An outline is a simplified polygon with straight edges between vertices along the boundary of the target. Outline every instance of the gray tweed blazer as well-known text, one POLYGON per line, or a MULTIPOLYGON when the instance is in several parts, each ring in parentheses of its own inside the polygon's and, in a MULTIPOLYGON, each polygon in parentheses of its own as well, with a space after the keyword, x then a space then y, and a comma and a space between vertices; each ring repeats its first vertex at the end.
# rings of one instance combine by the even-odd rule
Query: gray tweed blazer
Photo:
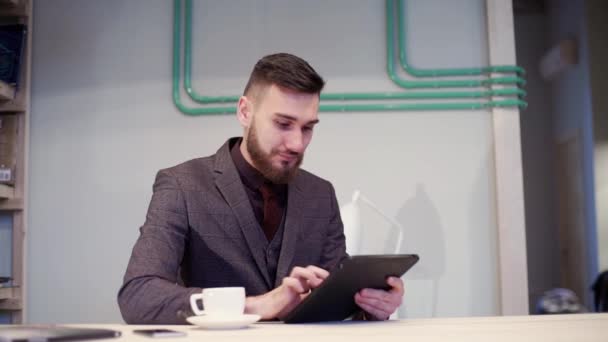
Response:
POLYGON ((328 182, 302 169, 288 187, 288 198, 284 230, 275 283, 271 284, 266 265, 265 248, 268 244, 256 219, 238 173, 230 156, 230 148, 239 138, 231 138, 212 156, 192 160, 158 172, 153 188, 153 194, 144 224, 140 229, 140 235, 135 244, 118 297, 118 303, 124 320, 130 324, 184 324, 183 314, 190 314, 189 296, 205 287, 244 286, 248 296, 262 294, 275 288, 294 266, 316 265, 331 271, 346 255, 343 227, 333 186, 328 182))

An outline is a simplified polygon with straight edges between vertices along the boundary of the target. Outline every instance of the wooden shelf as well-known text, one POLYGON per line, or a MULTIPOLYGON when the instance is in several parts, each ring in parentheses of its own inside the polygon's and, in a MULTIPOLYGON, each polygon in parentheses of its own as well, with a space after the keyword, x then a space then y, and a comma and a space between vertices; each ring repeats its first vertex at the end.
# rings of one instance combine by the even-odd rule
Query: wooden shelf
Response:
POLYGON ((11 198, 13 199, 8 199, 0 200, 0 211, 18 211, 23 210, 23 199, 19 198, 11 198))
POLYGON ((4 300, 0 300, 0 311, 19 311, 23 309, 22 301, 19 299, 6 299, 4 300))
POLYGON ((6 82, 0 81, 0 101, 6 101, 13 100, 15 96, 15 90, 14 86, 7 84, 6 82))
POLYGON ((8 287, 0 287, 0 311, 20 311, 23 307, 21 297, 21 288, 17 286, 12 286, 8 287))
POLYGON ((15 191, 14 187, 4 184, 0 184, 0 201, 3 200, 10 199, 14 198, 15 191))
POLYGON ((19 288, 17 287, 11 286, 9 287, 0 287, 0 303, 5 300, 19 298, 19 288))
POLYGON ((4 211, 4 214, 12 216, 12 239, 11 250, 12 260, 11 274, 6 274, 13 279, 14 287, 0 287, 0 310, 4 315, 8 314, 10 324, 21 324, 24 320, 26 308, 24 304, 27 296, 25 282, 26 267, 24 254, 26 243, 25 233, 27 224, 27 178, 29 131, 29 116, 31 72, 32 30, 32 15, 33 0, 0 0, 0 24, 12 25, 21 24, 27 26, 25 42, 22 53, 19 74, 19 84, 16 88, 6 83, 0 83, 0 114, 8 114, 13 116, 18 126, 14 137, 5 136, 7 143, 15 143, 16 159, 13 168, 15 182, 14 186, 0 184, 0 211, 4 211))
POLYGON ((16 100, 10 100, 12 101, 0 102, 0 113, 21 113, 26 111, 25 105, 24 105, 16 100))

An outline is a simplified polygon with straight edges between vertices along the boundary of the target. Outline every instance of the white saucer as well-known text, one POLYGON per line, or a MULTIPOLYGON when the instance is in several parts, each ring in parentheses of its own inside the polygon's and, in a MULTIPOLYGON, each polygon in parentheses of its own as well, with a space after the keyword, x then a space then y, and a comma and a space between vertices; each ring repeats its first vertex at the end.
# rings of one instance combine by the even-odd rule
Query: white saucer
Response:
POLYGON ((192 324, 207 329, 237 329, 246 327, 251 324, 261 319, 260 315, 252 314, 242 314, 244 315, 230 316, 217 316, 209 315, 191 316, 187 318, 187 321, 192 324))

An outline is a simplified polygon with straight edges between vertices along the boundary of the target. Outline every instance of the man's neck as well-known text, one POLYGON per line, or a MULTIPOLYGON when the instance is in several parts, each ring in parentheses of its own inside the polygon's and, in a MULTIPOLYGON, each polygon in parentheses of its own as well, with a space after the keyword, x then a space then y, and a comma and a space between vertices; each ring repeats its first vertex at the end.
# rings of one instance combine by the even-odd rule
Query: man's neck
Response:
POLYGON ((245 138, 242 139, 239 147, 242 155, 245 160, 251 167, 255 168, 258 172, 260 171, 255 165, 253 162, 248 150, 247 149, 247 142, 245 138))

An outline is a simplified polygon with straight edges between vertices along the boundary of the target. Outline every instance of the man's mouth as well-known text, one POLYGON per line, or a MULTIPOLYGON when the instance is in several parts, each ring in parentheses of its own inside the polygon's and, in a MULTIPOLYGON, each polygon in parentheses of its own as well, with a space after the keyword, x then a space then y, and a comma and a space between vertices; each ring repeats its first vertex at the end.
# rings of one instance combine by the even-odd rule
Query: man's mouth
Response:
POLYGON ((292 162, 297 160, 298 156, 298 155, 286 153, 278 153, 278 157, 279 157, 281 161, 288 162, 292 162))

